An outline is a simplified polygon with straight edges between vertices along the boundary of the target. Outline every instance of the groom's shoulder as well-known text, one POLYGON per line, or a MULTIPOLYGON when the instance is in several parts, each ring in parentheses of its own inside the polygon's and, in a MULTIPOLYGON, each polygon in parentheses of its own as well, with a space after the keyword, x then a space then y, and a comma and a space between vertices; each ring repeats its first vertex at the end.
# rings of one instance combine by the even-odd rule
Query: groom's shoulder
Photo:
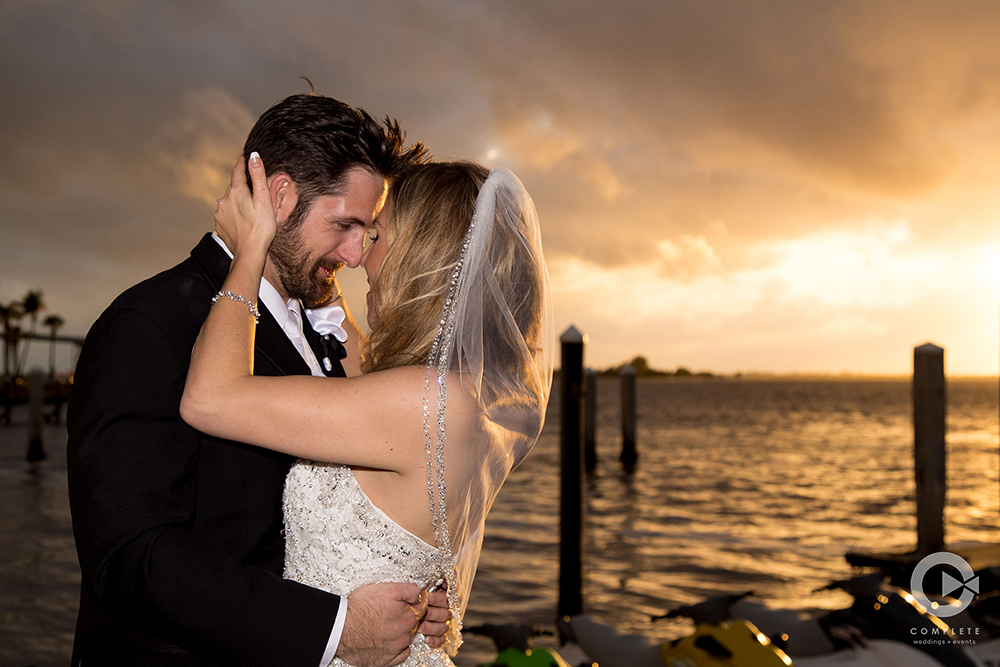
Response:
POLYGON ((126 290, 113 301, 108 309, 130 308, 142 311, 156 311, 175 303, 189 303, 201 294, 208 293, 210 298, 213 291, 210 282, 192 258, 188 258, 176 265, 136 284, 126 290))
POLYGON ((204 268, 192 255, 178 264, 147 279, 127 289, 114 300, 102 315, 102 319, 119 316, 125 311, 147 320, 165 332, 176 331, 180 334, 196 335, 209 310, 212 298, 216 291, 204 268))

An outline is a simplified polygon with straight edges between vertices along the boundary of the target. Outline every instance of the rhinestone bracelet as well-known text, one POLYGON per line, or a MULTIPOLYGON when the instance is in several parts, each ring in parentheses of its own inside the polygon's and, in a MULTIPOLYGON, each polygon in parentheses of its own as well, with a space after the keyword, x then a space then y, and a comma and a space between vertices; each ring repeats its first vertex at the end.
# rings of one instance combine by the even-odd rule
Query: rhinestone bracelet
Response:
POLYGON ((255 320, 255 323, 259 323, 260 314, 257 306, 252 303, 243 296, 227 290, 228 291, 221 291, 213 297, 211 301, 213 305, 217 302, 219 298, 226 296, 235 301, 243 303, 248 306, 249 309, 255 320))

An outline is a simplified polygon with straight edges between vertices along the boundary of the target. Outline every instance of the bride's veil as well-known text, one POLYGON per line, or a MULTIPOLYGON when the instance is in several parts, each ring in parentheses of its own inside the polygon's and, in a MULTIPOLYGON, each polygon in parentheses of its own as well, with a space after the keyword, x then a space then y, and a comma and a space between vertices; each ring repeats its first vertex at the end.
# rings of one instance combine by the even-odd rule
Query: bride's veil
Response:
POLYGON ((540 233, 535 206, 520 180, 507 169, 494 169, 478 193, 475 214, 464 241, 460 260, 454 268, 439 326, 426 365, 423 413, 428 472, 428 492, 436 538, 449 563, 448 590, 455 629, 448 636, 446 646, 452 655, 461 643, 460 630, 480 553, 486 516, 506 476, 526 457, 540 434, 551 384, 554 355, 554 340, 548 276, 541 249, 540 233), (445 478, 447 429, 445 409, 448 392, 467 391, 477 399, 480 410, 480 427, 471 439, 448 446, 477 448, 466 478, 472 480, 467 488, 446 489, 445 478))

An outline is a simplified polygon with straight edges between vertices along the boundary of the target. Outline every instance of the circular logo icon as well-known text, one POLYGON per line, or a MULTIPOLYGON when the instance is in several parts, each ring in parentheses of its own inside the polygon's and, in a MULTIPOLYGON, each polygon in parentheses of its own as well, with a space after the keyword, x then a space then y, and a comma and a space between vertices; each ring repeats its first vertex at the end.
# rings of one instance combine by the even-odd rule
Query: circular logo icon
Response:
POLYGON ((911 590, 916 601, 926 609, 927 613, 943 618, 953 616, 965 610, 979 592, 979 580, 966 560, 956 554, 948 552, 935 552, 923 558, 916 566, 911 576, 911 590), (949 566, 957 570, 961 577, 960 581, 947 572, 942 572, 940 591, 942 596, 948 596, 961 588, 961 594, 953 602, 946 604, 931 601, 924 592, 925 577, 935 566, 949 566))

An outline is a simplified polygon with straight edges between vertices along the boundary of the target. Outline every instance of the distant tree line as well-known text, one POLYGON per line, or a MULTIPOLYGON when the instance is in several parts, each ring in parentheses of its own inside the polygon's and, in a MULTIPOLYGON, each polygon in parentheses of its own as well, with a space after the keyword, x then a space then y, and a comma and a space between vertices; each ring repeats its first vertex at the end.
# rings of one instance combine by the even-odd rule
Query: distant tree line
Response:
MULTIPOLYGON (((684 367, 678 367, 674 372, 659 370, 650 367, 647 358, 643 356, 637 356, 627 363, 635 367, 636 375, 640 377, 667 377, 690 378, 710 378, 715 377, 712 373, 706 372, 701 372, 695 373, 684 367)), ((599 376, 619 376, 621 369, 627 364, 622 364, 599 371, 599 376)))

